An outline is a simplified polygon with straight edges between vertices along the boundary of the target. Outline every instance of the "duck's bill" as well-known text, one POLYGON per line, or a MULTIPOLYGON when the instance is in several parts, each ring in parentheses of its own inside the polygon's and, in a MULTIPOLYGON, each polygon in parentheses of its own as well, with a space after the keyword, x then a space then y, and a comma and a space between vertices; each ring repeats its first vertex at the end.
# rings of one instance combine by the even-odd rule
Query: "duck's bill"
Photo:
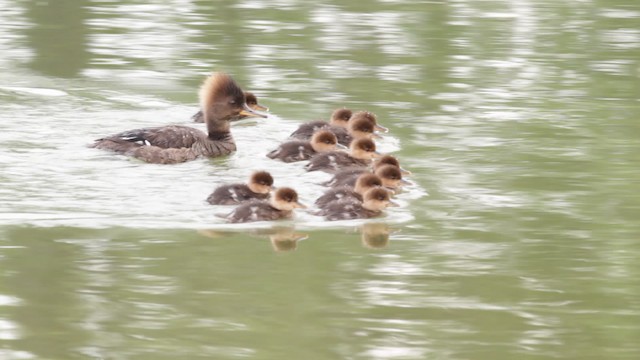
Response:
POLYGON ((378 158, 382 156, 382 154, 380 152, 376 151, 375 151, 371 153, 373 158, 378 158))
POLYGON ((248 117, 260 117, 265 118, 268 116, 257 112, 246 104, 243 104, 243 108, 240 112, 239 115, 245 116, 248 117))
POLYGON ((374 129, 380 132, 386 133, 390 130, 389 129, 379 124, 376 124, 374 128, 376 128, 374 129))
POLYGON ((389 201, 387 206, 390 207, 398 207, 401 206, 397 203, 393 201, 389 201))
POLYGON ((258 103, 249 106, 254 110, 259 111, 263 111, 268 112, 269 110, 269 108, 260 104, 256 104, 258 103))
POLYGON ((295 208, 299 208, 306 209, 307 207, 307 206, 301 203, 297 202, 294 205, 295 208))
POLYGON ((372 136, 373 138, 378 139, 382 139, 385 138, 377 133, 373 133, 372 136))
POLYGON ((400 168, 401 174, 404 175, 410 175, 412 174, 411 171, 405 169, 401 167, 400 168))
POLYGON ((338 149, 343 150, 347 150, 348 148, 348 147, 342 144, 338 143, 336 145, 337 150, 338 149))
POLYGON ((413 185, 413 183, 412 182, 408 180, 403 178, 403 179, 400 180, 400 183, 403 185, 413 185))

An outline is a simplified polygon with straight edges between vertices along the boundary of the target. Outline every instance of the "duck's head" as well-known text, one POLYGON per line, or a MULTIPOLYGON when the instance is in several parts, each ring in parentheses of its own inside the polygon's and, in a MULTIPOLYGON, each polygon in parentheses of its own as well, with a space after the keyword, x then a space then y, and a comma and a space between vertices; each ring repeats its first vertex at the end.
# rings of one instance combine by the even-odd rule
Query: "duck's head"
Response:
POLYGON ((354 139, 351 143, 349 148, 352 157, 362 160, 370 160, 379 157, 380 155, 376 150, 376 146, 374 141, 370 139, 366 138, 362 138, 358 139, 354 139))
POLYGON ((277 189, 274 194, 271 201, 271 205, 275 208, 282 211, 291 211, 296 208, 306 208, 306 206, 298 202, 298 196, 297 192, 293 189, 288 187, 283 187, 277 189))
POLYGON ((261 111, 269 111, 269 108, 258 103, 258 100, 256 95, 251 92, 244 92, 245 98, 245 100, 248 106, 254 110, 261 111))
POLYGON ((387 206, 398 206, 397 204, 391 201, 389 192, 383 188, 378 187, 368 190, 363 196, 363 207, 368 210, 376 211, 380 211, 384 210, 387 206))
POLYGON ((225 73, 218 72, 213 74, 205 80, 199 92, 200 104, 204 114, 205 122, 209 123, 219 121, 228 121, 239 116, 248 116, 267 117, 256 112, 247 105, 245 101, 245 96, 242 90, 233 79, 231 76, 225 73))
POLYGON ((352 116, 348 124, 347 128, 351 136, 356 139, 361 138, 371 138, 375 136, 375 124, 368 118, 360 116, 361 117, 352 116))
POLYGON ((383 185, 382 181, 379 176, 375 175, 376 174, 366 172, 360 175, 356 180, 354 187, 354 191, 361 195, 370 189, 377 187, 382 187, 383 185))
POLYGON ((332 151, 336 149, 337 141, 335 134, 330 131, 326 130, 317 130, 313 135, 310 141, 311 147, 317 152, 323 152, 332 151))
POLYGON ((248 184, 247 184, 251 191, 255 193, 263 194, 267 194, 271 191, 274 180, 270 173, 266 171, 255 171, 250 177, 248 184))
POLYGON ((402 178, 402 174, 400 168, 396 166, 392 165, 383 165, 376 168, 375 173, 377 175, 381 178, 384 187, 391 189, 395 189, 408 182, 402 178))
POLYGON ((388 132, 387 128, 379 124, 378 124, 376 115, 374 113, 366 111, 359 111, 353 114, 354 117, 359 117, 366 118, 373 122, 376 131, 384 132, 388 132))
POLYGON ((412 173, 411 172, 400 167, 400 164, 397 158, 391 155, 387 154, 386 154, 376 159, 373 165, 373 168, 376 169, 381 166, 386 165, 392 165, 398 167, 403 175, 409 175, 412 173))
POLYGON ((340 108, 335 110, 334 110, 331 116, 330 120, 330 124, 334 126, 337 126, 346 128, 350 119, 352 115, 352 111, 350 109, 344 108, 340 108))

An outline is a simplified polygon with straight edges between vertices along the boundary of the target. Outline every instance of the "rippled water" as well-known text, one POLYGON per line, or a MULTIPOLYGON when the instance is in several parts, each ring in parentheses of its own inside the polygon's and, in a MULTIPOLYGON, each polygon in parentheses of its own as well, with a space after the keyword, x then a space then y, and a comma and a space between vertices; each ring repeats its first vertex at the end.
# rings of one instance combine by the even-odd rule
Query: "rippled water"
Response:
POLYGON ((159 359, 163 358, 354 359, 508 359, 521 358, 640 359, 639 245, 640 193, 637 164, 640 159, 640 6, 633 1, 378 1, 311 3, 294 0, 221 2, 189 1, 102 1, 0 2, 0 170, 0 359, 159 359), (412 185, 396 196, 401 206, 373 222, 352 221, 331 223, 301 211, 293 221, 275 224, 227 225, 213 215, 231 208, 209 206, 203 201, 216 185, 245 179, 254 168, 270 169, 279 185, 293 185, 309 205, 323 191, 318 184, 327 175, 304 173, 301 164, 282 164, 263 157, 303 121, 328 117, 333 109, 344 106, 373 111, 391 131, 379 144, 383 152, 393 152, 412 173, 412 185), (204 77, 213 70, 226 70, 271 109, 269 119, 233 124, 239 151, 230 157, 169 166, 147 164, 85 146, 95 138, 127 129, 173 123, 193 125, 189 119, 197 108, 196 90, 204 77))

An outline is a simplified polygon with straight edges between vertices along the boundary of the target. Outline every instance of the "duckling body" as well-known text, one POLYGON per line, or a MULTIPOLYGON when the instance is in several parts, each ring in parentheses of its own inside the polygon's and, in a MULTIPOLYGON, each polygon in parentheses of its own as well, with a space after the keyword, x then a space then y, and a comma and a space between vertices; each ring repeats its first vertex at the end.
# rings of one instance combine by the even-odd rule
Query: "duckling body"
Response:
MULTIPOLYGON (((269 111, 268 107, 262 105, 258 103, 257 96, 250 92, 244 92, 245 100, 248 106, 252 109, 258 111, 269 111)), ((204 115, 201 109, 190 118, 195 122, 200 123, 204 123, 204 115)), ((239 115, 229 120, 232 121, 236 121, 244 119, 250 116, 243 115, 239 115)))
MULTIPOLYGON (((344 185, 353 186, 358 175, 369 171, 369 169, 357 166, 355 167, 346 167, 335 173, 331 179, 321 184, 323 185, 335 187, 344 185)), ((401 173, 408 174, 409 172, 401 168, 399 162, 396 157, 386 154, 376 159, 372 163, 372 168, 374 172, 378 168, 384 165, 392 165, 396 166, 400 169, 401 173)))
POLYGON ((283 219, 288 219, 292 217, 294 208, 302 208, 306 207, 298 202, 298 196, 294 189, 286 188, 278 188, 270 201, 264 201, 254 200, 241 204, 232 212, 225 216, 227 222, 234 223, 239 223, 261 221, 269 221, 283 219))
POLYGON ((348 167, 357 167, 366 168, 370 163, 372 158, 380 155, 376 152, 375 143, 370 139, 358 139, 352 142, 348 152, 340 151, 332 151, 317 154, 313 156, 305 167, 306 171, 323 171, 333 173, 348 167))
POLYGON ((311 138, 315 132, 321 129, 325 129, 329 130, 335 134, 341 144, 345 141, 343 138, 349 135, 347 129, 346 130, 347 124, 352 114, 352 111, 348 109, 343 108, 335 110, 332 114, 329 122, 323 121, 313 121, 302 124, 288 137, 301 140, 307 140, 311 138))
POLYGON ((328 220, 333 221, 338 220, 359 219, 363 219, 375 217, 381 215, 383 210, 388 206, 395 205, 390 200, 388 192, 381 188, 374 188, 369 190, 364 194, 362 203, 348 199, 331 202, 315 214, 323 216, 328 220))
POLYGON ((346 201, 363 202, 363 194, 370 189, 383 186, 382 181, 377 175, 370 173, 364 173, 357 176, 354 186, 342 186, 327 190, 324 194, 317 199, 315 203, 318 207, 323 208, 333 201, 346 201))
POLYGON ((137 129, 123 132, 118 134, 96 140, 92 147, 109 150, 122 154, 134 157, 150 163, 169 164, 193 160, 199 157, 216 157, 230 154, 236 150, 236 146, 230 131, 229 120, 239 115, 262 116, 249 108, 244 101, 244 95, 241 89, 229 75, 222 73, 216 73, 207 79, 200 90, 200 97, 201 105, 206 111, 204 117, 207 124, 207 133, 185 126, 174 125, 159 127, 137 129))
POLYGON ((273 179, 269 172, 264 171, 260 171, 252 174, 247 184, 238 183, 225 185, 218 187, 211 193, 207 199, 207 202, 213 205, 231 205, 254 200, 261 200, 268 199, 271 188, 273 184, 273 179))
POLYGON ((298 140, 294 140, 288 141, 282 144, 276 149, 268 153, 267 157, 280 160, 284 162, 293 162, 307 160, 317 153, 335 150, 337 142, 336 136, 331 132, 327 130, 318 130, 313 136, 310 141, 298 140))

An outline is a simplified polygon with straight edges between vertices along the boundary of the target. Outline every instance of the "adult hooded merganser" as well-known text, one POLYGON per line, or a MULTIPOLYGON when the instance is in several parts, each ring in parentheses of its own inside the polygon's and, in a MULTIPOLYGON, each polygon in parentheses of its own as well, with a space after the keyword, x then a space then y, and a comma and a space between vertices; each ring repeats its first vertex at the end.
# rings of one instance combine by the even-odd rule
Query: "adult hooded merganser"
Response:
POLYGON ((332 114, 329 122, 318 120, 320 121, 313 121, 302 124, 290 135, 290 138, 305 140, 310 139, 315 132, 320 129, 328 129, 335 133, 338 132, 343 132, 347 134, 346 128, 350 118, 352 115, 352 111, 345 108, 341 108, 335 110, 332 114))
POLYGON ((277 189, 269 201, 264 200, 260 201, 256 200, 244 203, 240 205, 228 215, 223 215, 228 222, 235 223, 276 220, 281 219, 292 218, 294 208, 305 208, 307 207, 298 202, 298 195, 294 189, 286 187, 282 187, 277 189))
POLYGON ((168 164, 177 163, 193 160, 199 157, 216 157, 230 154, 236 150, 236 146, 230 131, 229 120, 239 115, 256 116, 266 117, 255 112, 246 104, 242 90, 230 76, 224 73, 215 73, 205 81, 199 92, 201 107, 205 109, 204 118, 207 128, 207 133, 191 127, 175 125, 151 128, 145 128, 124 132, 108 137, 96 140, 92 147, 110 150, 122 154, 132 156, 150 163, 168 164))
POLYGON ((363 138, 354 140, 349 147, 349 152, 341 151, 335 151, 320 153, 313 156, 305 167, 306 171, 314 171, 319 170, 331 173, 334 173, 344 168, 354 166, 367 167, 372 159, 381 155, 376 150, 376 144, 371 139, 363 138))
POLYGON ((218 187, 211 193, 207 199, 207 202, 213 205, 231 205, 256 199, 268 199, 274 180, 270 173, 266 171, 257 171, 251 175, 247 184, 238 183, 225 185, 218 187))
MULTIPOLYGON (((341 186, 345 185, 345 182, 351 182, 350 186, 353 186, 353 183, 359 174, 370 171, 369 169, 359 166, 354 167, 349 167, 341 170, 335 173, 331 180, 321 183, 321 185, 328 186, 341 186)), ((383 165, 393 165, 398 167, 403 175, 410 174, 410 172, 400 167, 400 164, 396 157, 386 154, 375 159, 372 163, 372 170, 374 171, 383 165)))
POLYGON ((348 200, 361 202, 363 198, 362 197, 365 192, 372 188, 383 186, 382 181, 377 175, 370 173, 364 173, 359 175, 353 187, 349 186, 336 187, 328 190, 314 202, 316 205, 321 208, 325 207, 328 203, 339 200, 344 201, 348 200))
POLYGON ((331 131, 325 130, 318 130, 313 136, 310 141, 300 140, 295 140, 287 141, 282 144, 276 149, 268 153, 266 156, 272 159, 278 159, 284 162, 291 162, 307 160, 317 153, 332 151, 336 149, 337 141, 336 137, 331 131))
MULTIPOLYGON (((268 107, 262 105, 258 103, 257 96, 250 92, 244 92, 245 97, 245 101, 248 106, 252 109, 258 111, 269 111, 268 107)), ((194 122, 203 123, 204 121, 204 116, 202 110, 200 110, 191 117, 194 122)), ((235 121, 247 118, 249 116, 243 115, 238 115, 229 121, 235 121)))
POLYGON ((398 206, 390 200, 389 192, 382 188, 377 187, 368 190, 363 196, 363 202, 355 202, 351 200, 340 200, 331 202, 315 214, 323 216, 328 220, 339 220, 356 219, 369 218, 379 216, 386 207, 391 206, 398 206))

